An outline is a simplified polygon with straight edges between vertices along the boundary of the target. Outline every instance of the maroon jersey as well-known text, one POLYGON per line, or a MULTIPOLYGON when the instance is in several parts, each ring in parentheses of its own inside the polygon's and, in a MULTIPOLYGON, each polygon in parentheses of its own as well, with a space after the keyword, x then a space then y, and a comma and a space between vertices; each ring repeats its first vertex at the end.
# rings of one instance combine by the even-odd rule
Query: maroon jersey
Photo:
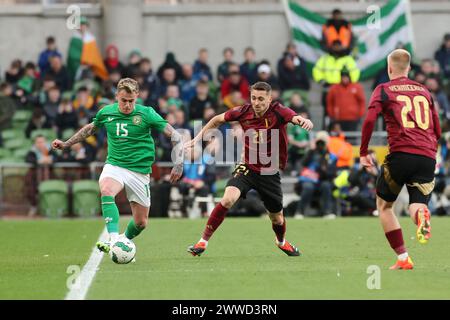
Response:
POLYGON ((436 158, 437 146, 437 140, 440 138, 441 130, 437 113, 430 92, 422 85, 405 77, 401 77, 377 86, 373 93, 369 104, 367 116, 362 127, 362 138, 360 150, 360 155, 364 156, 368 154, 368 146, 374 127, 377 116, 381 112, 385 121, 388 135, 389 152, 403 152, 421 155, 434 159, 436 158))
POLYGON ((296 114, 292 109, 284 106, 278 102, 272 102, 267 111, 261 117, 257 117, 251 105, 247 104, 237 107, 225 112, 224 117, 226 121, 238 121, 244 130, 244 161, 248 168, 260 173, 262 168, 283 169, 286 167, 288 141, 286 129, 287 125, 296 114), (267 163, 269 159, 275 159, 276 163, 267 163), (272 142, 272 138, 278 139, 272 142), (275 150, 271 150, 274 145, 275 150), (272 151, 276 152, 272 156, 272 151))

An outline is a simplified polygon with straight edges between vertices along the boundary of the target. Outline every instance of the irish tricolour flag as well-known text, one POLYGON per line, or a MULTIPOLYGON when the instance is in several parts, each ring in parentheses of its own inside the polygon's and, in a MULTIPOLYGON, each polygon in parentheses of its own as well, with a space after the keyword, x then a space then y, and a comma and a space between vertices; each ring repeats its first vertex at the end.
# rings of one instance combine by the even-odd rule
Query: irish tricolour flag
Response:
MULTIPOLYGON (((357 38, 357 44, 355 50, 355 55, 358 66, 361 71, 361 79, 363 80, 374 76, 381 68, 385 67, 385 60, 388 54, 399 44, 404 45, 409 52, 412 53, 413 43, 413 36, 410 15, 410 11, 409 0, 391 0, 377 10, 370 10, 370 13, 363 17, 349 21, 351 22, 354 34, 357 38)), ((312 12, 301 6, 297 2, 290 0, 285 0, 285 9, 287 17, 292 33, 293 39, 297 45, 300 55, 307 61, 309 71, 323 53, 320 44, 322 32, 322 25, 326 22, 327 18, 312 12)))
POLYGON ((83 36, 78 30, 72 37, 69 45, 68 62, 68 66, 69 72, 73 78, 76 74, 80 65, 89 65, 96 76, 97 76, 104 80, 108 79, 108 73, 97 45, 96 40, 94 35, 88 31, 85 32, 83 36))

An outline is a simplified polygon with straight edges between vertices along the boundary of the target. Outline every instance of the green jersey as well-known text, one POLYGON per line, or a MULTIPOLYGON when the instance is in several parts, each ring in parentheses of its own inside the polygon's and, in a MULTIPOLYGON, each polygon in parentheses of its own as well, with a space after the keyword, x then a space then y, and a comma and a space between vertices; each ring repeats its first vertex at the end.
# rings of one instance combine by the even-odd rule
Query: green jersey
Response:
MULTIPOLYGON (((300 127, 300 126, 289 123, 287 128, 288 136, 292 138, 295 141, 299 142, 308 141, 310 140, 310 136, 308 131, 300 127)), ((305 154, 307 148, 300 148, 291 145, 290 148, 292 150, 296 150, 298 154, 305 154)))
POLYGON ((137 104, 131 114, 124 114, 120 112, 118 104, 114 103, 103 107, 96 115, 93 121, 95 127, 99 128, 105 127, 107 132, 108 152, 106 163, 128 169, 135 172, 146 174, 151 173, 151 167, 155 159, 155 146, 154 141, 151 135, 151 129, 163 131, 167 123, 153 108, 137 104))

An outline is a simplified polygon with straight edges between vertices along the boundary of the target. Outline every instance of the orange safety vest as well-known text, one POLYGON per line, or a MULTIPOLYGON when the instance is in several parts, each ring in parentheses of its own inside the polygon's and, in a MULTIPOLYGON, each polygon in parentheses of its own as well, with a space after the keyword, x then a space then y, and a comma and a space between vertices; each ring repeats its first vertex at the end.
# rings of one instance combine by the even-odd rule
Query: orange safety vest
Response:
POLYGON ((341 27, 338 32, 335 27, 336 26, 331 25, 327 26, 327 24, 323 25, 323 33, 325 37, 327 47, 331 47, 332 44, 334 40, 340 40, 342 45, 344 48, 348 48, 350 45, 351 38, 352 34, 351 29, 351 25, 349 24, 346 26, 341 26, 341 27))

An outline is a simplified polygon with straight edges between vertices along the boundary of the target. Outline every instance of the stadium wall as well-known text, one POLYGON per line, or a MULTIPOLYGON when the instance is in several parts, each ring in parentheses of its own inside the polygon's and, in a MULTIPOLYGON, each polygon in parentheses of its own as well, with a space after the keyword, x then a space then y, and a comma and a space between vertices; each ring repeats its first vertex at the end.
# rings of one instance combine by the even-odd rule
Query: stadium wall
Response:
MULTIPOLYGON (((222 50, 226 45, 235 48, 236 61, 241 61, 244 48, 250 46, 255 47, 258 58, 268 58, 274 66, 289 39, 288 25, 281 4, 265 4, 261 7, 255 4, 177 5, 143 5, 140 0, 123 1, 119 0, 103 0, 101 5, 81 8, 82 13, 89 18, 91 29, 96 36, 102 52, 110 42, 118 44, 122 60, 134 47, 142 50, 143 54, 151 58, 155 66, 161 64, 167 51, 173 51, 180 62, 191 62, 196 58, 198 49, 203 46, 210 50, 210 63, 214 70, 222 60, 222 50)), ((67 15, 65 6, 42 7, 41 5, 1 5, 0 10, 0 70, 1 76, 14 58, 36 61, 39 53, 45 47, 45 38, 50 35, 55 35, 60 50, 66 55, 71 32, 66 26, 67 15)), ((412 17, 415 40, 416 58, 433 57, 434 52, 439 46, 445 33, 450 32, 448 22, 450 7, 450 1, 413 1, 412 6, 412 17)), ((365 13, 369 3, 353 2, 321 2, 306 2, 305 6, 318 13, 326 15, 335 7, 341 8, 347 17, 360 16, 365 13)))

